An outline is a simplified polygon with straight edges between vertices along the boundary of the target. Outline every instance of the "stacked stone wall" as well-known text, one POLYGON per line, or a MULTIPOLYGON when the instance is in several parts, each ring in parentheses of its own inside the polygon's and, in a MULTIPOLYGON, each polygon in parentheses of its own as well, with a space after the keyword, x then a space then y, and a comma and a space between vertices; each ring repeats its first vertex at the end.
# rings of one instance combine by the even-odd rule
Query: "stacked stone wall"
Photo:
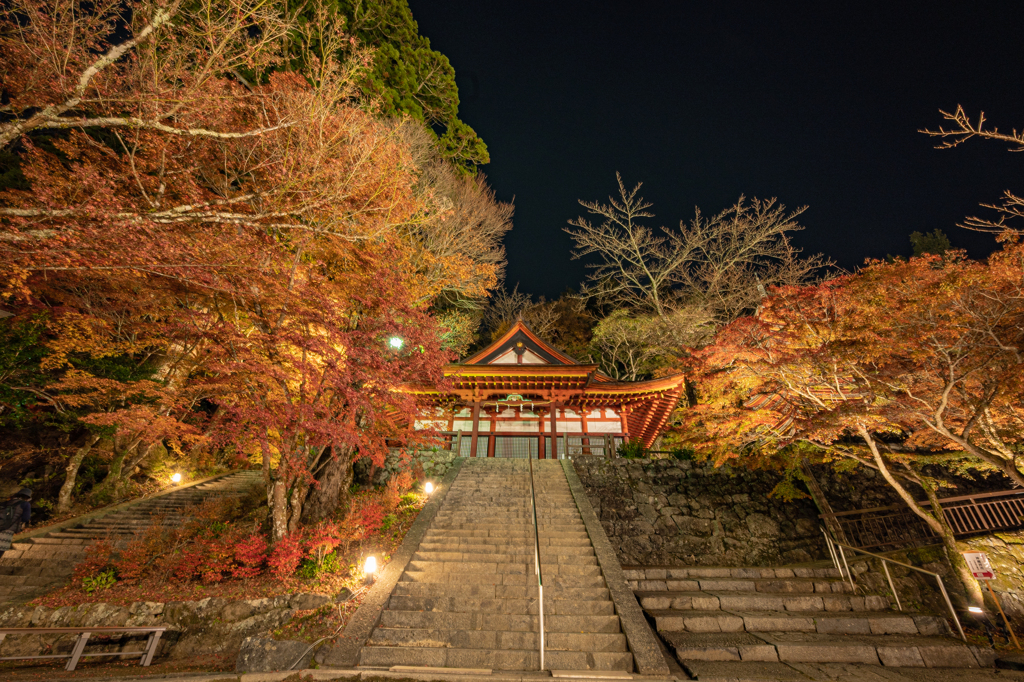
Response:
POLYGON ((826 558, 827 552, 819 529, 818 510, 809 498, 789 502, 768 496, 781 479, 778 474, 727 467, 716 468, 687 461, 578 458, 572 462, 623 565, 670 566, 766 566, 807 562, 826 558))

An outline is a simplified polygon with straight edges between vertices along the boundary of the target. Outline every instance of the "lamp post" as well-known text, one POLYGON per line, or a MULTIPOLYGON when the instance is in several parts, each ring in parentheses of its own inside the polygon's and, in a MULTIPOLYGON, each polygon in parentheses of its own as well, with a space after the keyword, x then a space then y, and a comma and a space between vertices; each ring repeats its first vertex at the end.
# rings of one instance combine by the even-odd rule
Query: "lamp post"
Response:
POLYGON ((366 585, 372 585, 374 581, 376 570, 377 572, 377 564, 375 556, 369 556, 366 560, 364 566, 364 580, 366 585))

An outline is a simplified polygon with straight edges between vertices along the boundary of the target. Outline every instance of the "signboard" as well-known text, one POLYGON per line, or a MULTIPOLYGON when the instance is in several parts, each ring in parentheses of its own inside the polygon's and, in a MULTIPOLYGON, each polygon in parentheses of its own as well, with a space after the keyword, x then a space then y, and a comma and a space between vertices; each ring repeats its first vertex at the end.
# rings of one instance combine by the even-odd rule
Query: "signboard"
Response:
POLYGON ((994 570, 986 553, 982 552, 964 552, 963 555, 970 570, 975 578, 982 580, 993 580, 995 576, 994 570))

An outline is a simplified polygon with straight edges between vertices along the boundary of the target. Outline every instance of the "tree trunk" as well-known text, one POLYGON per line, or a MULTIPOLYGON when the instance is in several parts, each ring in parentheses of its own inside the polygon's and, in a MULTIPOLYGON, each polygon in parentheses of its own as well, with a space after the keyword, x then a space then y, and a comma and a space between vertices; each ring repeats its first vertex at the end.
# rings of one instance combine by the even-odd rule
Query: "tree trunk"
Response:
POLYGON ((928 525, 941 539, 948 560, 968 597, 970 605, 982 606, 983 597, 978 583, 969 570, 965 561, 958 548, 953 531, 946 520, 934 489, 926 483, 921 484, 927 495, 933 509, 933 514, 921 507, 903 485, 899 483, 886 465, 874 440, 865 427, 859 426, 858 431, 868 445, 880 473, 916 515, 923 519, 928 525))
POLYGON ((117 488, 122 476, 125 461, 129 454, 139 443, 138 439, 133 440, 129 446, 118 447, 118 439, 115 435, 113 439, 114 454, 107 475, 99 485, 93 489, 92 494, 95 497, 109 491, 113 499, 117 499, 117 488))
POLYGON ((349 490, 353 480, 352 451, 348 447, 333 451, 330 459, 324 466, 317 477, 317 484, 310 487, 302 515, 302 523, 315 523, 330 516, 339 508, 347 505, 349 490))
POLYGON ((73 493, 79 469, 84 458, 88 455, 92 448, 101 438, 97 435, 89 434, 85 444, 72 455, 65 468, 66 476, 58 495, 57 514, 65 513, 70 510, 73 493))
POLYGON ((289 508, 287 502, 287 483, 280 478, 276 478, 272 483, 268 490, 268 499, 270 503, 270 507, 272 526, 272 538, 275 543, 286 535, 288 531, 288 520, 289 508))
POLYGON ((980 584, 971 572, 956 542, 954 532, 944 515, 937 494, 931 485, 922 485, 932 506, 933 514, 939 522, 943 529, 941 536, 945 552, 955 574, 963 585, 967 593, 968 605, 983 607, 984 597, 980 584))

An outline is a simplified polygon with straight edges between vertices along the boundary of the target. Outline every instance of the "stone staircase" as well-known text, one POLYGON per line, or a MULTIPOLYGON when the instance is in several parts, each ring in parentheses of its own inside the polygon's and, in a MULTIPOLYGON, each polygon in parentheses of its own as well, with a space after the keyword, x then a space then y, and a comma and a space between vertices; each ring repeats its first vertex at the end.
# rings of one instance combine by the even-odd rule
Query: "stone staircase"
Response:
POLYGON ((992 650, 968 645, 951 633, 944 617, 892 610, 887 597, 860 594, 832 568, 687 568, 627 568, 625 573, 649 619, 653 620, 662 639, 673 649, 679 661, 696 680, 757 679, 801 680, 818 679, 823 667, 838 666, 861 671, 853 679, 901 680, 897 669, 943 668, 964 669, 990 668, 995 664, 992 650))
POLYGON ((90 517, 80 525, 73 525, 23 540, 15 540, 11 549, 0 558, 0 605, 26 601, 50 590, 70 576, 75 565, 81 561, 88 545, 97 540, 108 538, 116 544, 127 539, 151 525, 158 517, 166 525, 176 525, 182 522, 187 509, 212 497, 241 496, 253 485, 263 482, 259 471, 241 471, 219 477, 213 480, 140 501, 120 510, 98 517, 90 517))
MULTIPOLYGON (((539 670, 538 590, 536 586, 528 462, 522 459, 467 459, 419 547, 393 591, 377 626, 358 657, 360 667, 420 666, 525 671, 539 670)), ((633 659, 592 546, 559 461, 533 461, 538 502, 541 565, 543 572, 546 645, 546 669, 632 671, 633 659)))

